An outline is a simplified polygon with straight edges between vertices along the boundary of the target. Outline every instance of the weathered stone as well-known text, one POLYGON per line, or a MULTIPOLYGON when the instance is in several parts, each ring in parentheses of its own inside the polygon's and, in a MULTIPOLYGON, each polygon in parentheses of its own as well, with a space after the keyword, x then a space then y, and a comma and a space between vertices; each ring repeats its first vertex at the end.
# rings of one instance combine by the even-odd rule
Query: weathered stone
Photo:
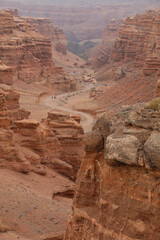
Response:
MULTIPOLYGON (((27 83, 36 82, 34 81, 42 82, 46 84, 55 85, 55 87, 60 88, 59 83, 63 82, 63 87, 67 87, 70 88, 70 83, 68 82, 65 83, 64 75, 65 75, 63 70, 61 67, 57 67, 53 62, 52 57, 52 43, 50 38, 41 34, 34 29, 28 21, 24 19, 17 15, 15 16, 12 11, 1 11, 0 15, 1 23, 6 25, 0 31, 4 31, 1 37, 0 44, 0 50, 2 53, 0 59, 7 65, 1 64, 0 69, 0 80, 3 76, 3 74, 8 75, 5 81, 8 85, 12 81, 9 77, 13 71, 13 76, 15 80, 19 79, 27 83), (15 56, 15 50, 16 52, 16 59, 15 56)), ((5 83, 2 78, 1 83, 5 83)))
POLYGON ((160 133, 158 132, 153 132, 147 141, 144 146, 144 149, 146 153, 146 155, 152 167, 152 165, 157 168, 160 169, 160 133))
POLYGON ((103 150, 104 146, 104 139, 100 132, 95 130, 96 131, 92 131, 91 133, 86 134, 84 139, 85 149, 86 152, 99 152, 103 150))
POLYGON ((155 88, 154 98, 156 98, 160 97, 160 79, 157 83, 156 90, 155 88))
POLYGON ((86 240, 91 239, 95 240, 104 239, 128 239, 126 240, 141 239, 145 240, 152 239, 159 239, 160 233, 158 228, 160 221, 159 211, 160 177, 160 173, 159 169, 160 165, 160 132, 152 130, 155 128, 155 121, 158 123, 160 119, 159 115, 141 105, 141 106, 136 105, 122 108, 115 113, 118 117, 114 117, 114 125, 106 125, 106 123, 111 123, 110 114, 105 114, 102 118, 98 120, 94 127, 93 137, 95 131, 100 132, 105 138, 105 149, 101 152, 86 152, 81 165, 78 175, 73 205, 64 239, 77 240, 85 239, 86 240), (137 119, 147 119, 144 125, 142 123, 138 125, 133 122, 137 119), (154 231, 152 228, 154 221, 154 231))
POLYGON ((70 179, 74 179, 74 174, 75 176, 72 165, 69 164, 59 159, 55 159, 55 157, 51 162, 51 168, 52 168, 57 171, 57 172, 66 176, 70 178, 70 179))
POLYGON ((116 136, 116 134, 112 134, 114 135, 110 135, 107 139, 105 149, 106 147, 105 157, 107 162, 111 163, 118 162, 131 165, 138 165, 139 153, 139 152, 142 148, 140 141, 135 136, 129 135, 116 136))

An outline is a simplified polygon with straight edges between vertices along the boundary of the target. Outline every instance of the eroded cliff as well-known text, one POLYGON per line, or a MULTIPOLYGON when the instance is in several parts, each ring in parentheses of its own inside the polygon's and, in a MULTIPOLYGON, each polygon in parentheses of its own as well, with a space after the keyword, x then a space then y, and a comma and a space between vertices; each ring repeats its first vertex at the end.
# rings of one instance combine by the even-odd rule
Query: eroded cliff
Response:
POLYGON ((91 49, 89 56, 89 60, 94 68, 96 70, 100 68, 104 65, 108 63, 109 63, 111 51, 113 47, 114 42, 118 36, 118 31, 119 25, 116 21, 115 19, 112 19, 107 25, 105 30, 102 36, 102 43, 95 47, 96 48, 91 49))
POLYGON ((64 55, 67 53, 67 39, 62 29, 61 29, 57 27, 53 26, 51 19, 43 18, 24 18, 24 20, 25 20, 31 24, 35 29, 36 30, 43 35, 50 38, 52 42, 53 51, 53 55, 55 50, 56 51, 64 55))
POLYGON ((95 240, 103 240, 110 239, 118 240, 122 239, 131 240, 135 239, 158 240, 160 237, 159 195, 160 191, 159 185, 160 181, 160 133, 159 123, 160 117, 159 112, 153 110, 145 107, 144 105, 143 106, 123 107, 115 113, 106 113, 103 117, 98 120, 93 129, 92 133, 85 137, 86 153, 84 158, 78 175, 77 184, 72 213, 70 217, 65 237, 66 240, 86 240, 90 239, 95 240))
MULTIPOLYGON (((1 55, 0 60, 9 67, 11 67, 13 72, 13 80, 21 80, 27 83, 38 82, 48 86, 52 86, 56 89, 60 91, 71 90, 73 83, 73 81, 66 77, 64 71, 62 67, 58 67, 53 63, 52 52, 52 46, 65 54, 66 48, 64 43, 66 40, 64 34, 62 43, 59 39, 59 34, 60 30, 57 30, 57 28, 51 29, 52 39, 49 35, 47 28, 47 36, 45 36, 44 29, 42 25, 43 30, 39 29, 44 35, 40 34, 40 32, 36 31, 33 26, 29 22, 29 20, 20 17, 15 12, 9 11, 0 11, 1 24, 1 34, 0 47, 1 55)), ((52 25, 48 25, 48 27, 53 28, 52 25)), ((37 19, 34 25, 40 20, 37 19)), ((45 20, 40 21, 45 24, 45 20)))
POLYGON ((114 50, 113 48, 111 60, 116 61, 121 61, 125 62, 134 61, 135 67, 143 67, 144 74, 149 75, 159 70, 160 65, 159 64, 159 55, 160 51, 159 42, 160 42, 159 35, 160 30, 159 28, 160 14, 159 10, 152 10, 147 12, 143 15, 137 15, 131 19, 129 16, 121 26, 119 32, 119 36, 114 45, 114 50))

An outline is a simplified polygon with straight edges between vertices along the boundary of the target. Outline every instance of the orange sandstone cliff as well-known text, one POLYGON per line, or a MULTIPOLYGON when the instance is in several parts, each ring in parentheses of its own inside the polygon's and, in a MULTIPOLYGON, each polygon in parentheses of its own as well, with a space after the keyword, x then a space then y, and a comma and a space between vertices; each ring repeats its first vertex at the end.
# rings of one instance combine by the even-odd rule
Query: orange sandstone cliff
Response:
POLYGON ((89 56, 89 60, 94 68, 97 70, 98 69, 109 62, 111 50, 112 50, 114 42, 116 39, 118 35, 118 31, 119 25, 116 21, 117 20, 113 19, 107 25, 102 37, 102 43, 97 46, 91 50, 89 56))
POLYGON ((67 39, 62 29, 61 29, 57 27, 53 26, 51 19, 47 18, 24 18, 24 20, 25 20, 31 24, 35 29, 36 30, 43 35, 50 38, 52 42, 53 51, 54 50, 55 50, 65 55, 67 51, 67 39))
POLYGON ((159 35, 160 29, 159 25, 160 19, 160 10, 151 10, 142 15, 137 15, 132 18, 128 17, 122 25, 119 31, 119 36, 114 45, 111 58, 114 61, 121 61, 126 62, 133 61, 136 67, 142 67, 144 74, 148 75, 152 74, 157 71, 159 72, 159 68, 160 66, 159 62, 160 46, 160 40, 159 35))
MULTIPOLYGON (((93 63, 98 68, 93 77, 98 81, 102 81, 105 85, 103 91, 97 91, 96 86, 94 91, 97 92, 96 96, 90 92, 91 97, 86 104, 81 102, 77 108, 78 109, 82 109, 86 111, 91 111, 95 113, 105 112, 109 108, 116 108, 121 105, 132 104, 139 102, 146 102, 151 100, 155 96, 159 96, 159 87, 158 83, 159 79, 160 63, 159 65, 160 57, 160 40, 159 35, 160 31, 159 26, 159 20, 160 12, 158 9, 148 11, 142 15, 137 14, 134 18, 128 17, 119 27, 119 33, 117 38, 110 49, 109 47, 104 51, 100 47, 99 52, 104 53, 94 57, 92 55, 93 63)), ((112 21, 111 29, 115 30, 116 26, 112 21)), ((110 39, 109 31, 106 38, 110 39)))
POLYGON ((85 153, 78 176, 75 196, 71 215, 69 219, 68 226, 66 231, 65 240, 86 240, 90 239, 95 240, 118 240, 122 239, 131 240, 136 239, 149 240, 158 240, 160 237, 160 217, 159 213, 160 201, 159 197, 160 191, 160 130, 159 125, 160 117, 159 112, 146 108, 143 104, 130 107, 123 107, 115 113, 111 112, 106 113, 103 117, 98 120, 94 127, 92 132, 85 137, 85 144, 86 148, 85 153))
MULTIPOLYGON (((39 29, 44 35, 40 34, 40 32, 36 31, 32 25, 25 19, 20 17, 13 11, 0 11, 1 27, 1 33, 0 47, 1 55, 0 60, 7 66, 12 68, 14 81, 19 80, 25 81, 26 83, 39 82, 46 85, 52 86, 56 89, 61 91, 70 90, 71 86, 73 85, 73 81, 66 77, 64 71, 62 67, 58 67, 53 63, 52 56, 52 46, 65 54, 66 48, 66 39, 62 32, 56 28, 52 29, 53 28, 51 24, 49 25, 51 29, 52 39, 48 34, 49 30, 46 29, 47 33, 45 37, 43 30, 39 29), (59 35, 63 35, 63 40, 59 42, 59 35)), ((34 21, 36 22, 42 21, 38 19, 34 21)), ((43 20, 43 21, 45 25, 45 20, 43 20)), ((50 20, 48 20, 50 24, 50 20)))

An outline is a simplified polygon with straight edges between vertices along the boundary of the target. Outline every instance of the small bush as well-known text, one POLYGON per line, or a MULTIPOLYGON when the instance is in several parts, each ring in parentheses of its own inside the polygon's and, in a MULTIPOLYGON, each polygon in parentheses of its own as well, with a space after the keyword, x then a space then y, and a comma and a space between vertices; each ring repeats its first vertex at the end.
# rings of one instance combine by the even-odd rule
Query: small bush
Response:
POLYGON ((160 96, 159 98, 155 98, 151 100, 151 101, 146 107, 148 108, 156 111, 159 110, 160 106, 160 96))

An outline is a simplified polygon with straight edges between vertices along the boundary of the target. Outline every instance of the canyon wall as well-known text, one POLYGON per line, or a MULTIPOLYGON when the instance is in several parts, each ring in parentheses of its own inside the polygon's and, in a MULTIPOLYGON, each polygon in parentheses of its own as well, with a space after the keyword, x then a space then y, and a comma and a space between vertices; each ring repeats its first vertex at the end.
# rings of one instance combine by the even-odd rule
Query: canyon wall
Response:
POLYGON ((115 42, 111 57, 111 60, 115 62, 115 61, 120 62, 118 61, 126 62, 133 61, 136 67, 142 67, 145 75, 149 75, 155 72, 159 72, 160 64, 160 41, 159 34, 160 30, 159 26, 160 18, 160 10, 151 10, 142 15, 137 15, 132 18, 128 17, 125 21, 120 27, 118 39, 115 42))
POLYGON ((6 115, 10 120, 12 125, 14 120, 20 120, 26 118, 28 118, 30 114, 31 113, 21 108, 20 107, 19 102, 20 94, 16 92, 13 88, 13 78, 14 76, 13 69, 5 64, 1 61, 0 62, 0 93, 5 102, 3 108, 6 108, 6 115))
MULTIPOLYGON (((1 26, 1 32, 0 49, 1 55, 0 60, 7 66, 12 68, 14 80, 21 80, 27 83, 40 82, 45 85, 53 87, 60 91, 69 91, 72 87, 73 83, 70 79, 66 77, 64 71, 62 67, 58 67, 53 63, 52 56, 52 44, 54 41, 54 47, 65 54, 66 49, 65 42, 66 40, 63 34, 63 42, 59 41, 60 31, 55 28, 55 31, 51 31, 52 37, 52 41, 51 40, 50 36, 45 36, 36 31, 30 23, 18 16, 17 12, 7 11, 0 11, 1 26)), ((44 24, 45 24, 45 20, 41 20, 44 24)), ((36 23, 40 20, 35 20, 36 23)), ((53 27, 48 24, 48 27, 53 27)), ((47 28, 47 35, 49 30, 47 28)))
POLYGON ((80 124, 80 116, 58 112, 54 112, 48 113, 48 118, 38 121, 32 119, 28 119, 30 112, 20 108, 19 100, 20 96, 13 88, 14 73, 11 67, 9 67, 2 62, 0 62, 0 130, 1 134, 0 139, 0 167, 7 168, 17 171, 26 173, 32 171, 44 175, 46 174, 46 168, 50 168, 65 176, 66 176, 72 180, 75 180, 77 172, 79 168, 83 154, 83 130, 80 124))
POLYGON ((149 10, 143 15, 138 14, 134 17, 128 17, 124 20, 121 20, 121 23, 116 23, 114 19, 108 24, 102 38, 102 43, 97 47, 97 51, 93 50, 90 55, 90 60, 94 67, 97 69, 109 63, 118 63, 125 64, 129 62, 133 62, 135 67, 139 68, 143 68, 143 73, 146 75, 150 75, 156 72, 159 72, 160 62, 159 64, 160 58, 159 56, 160 52, 160 45, 159 32, 160 32, 159 25, 160 17, 160 12, 157 8, 157 10, 149 10))
MULTIPOLYGON (((67 39, 62 29, 61 29, 57 27, 53 26, 51 19, 43 18, 29 18, 25 17, 24 20, 30 23, 35 29, 36 30, 43 35, 50 38, 52 42, 53 51, 54 50, 55 50, 60 53, 65 55, 67 51, 67 39)), ((54 52, 53 53, 54 55, 54 52)))
MULTIPOLYGON (((145 1, 136 2, 109 1, 86 1, 75 3, 69 3, 68 1, 64 3, 58 1, 58 3, 50 1, 49 3, 45 2, 40 3, 36 1, 27 2, 18 0, 16 1, 1 1, 0 7, 5 9, 10 8, 12 9, 17 8, 22 16, 29 16, 39 18, 51 18, 54 24, 59 27, 64 29, 67 34, 68 39, 72 41, 81 41, 95 39, 100 39, 106 24, 113 18, 120 19, 130 15, 132 16, 137 12, 142 12, 148 8, 152 8, 154 5, 153 1, 149 3, 145 1)), ((159 3, 157 3, 158 8, 159 3)))
POLYGON ((85 137, 85 156, 82 162, 80 170, 78 174, 77 184, 72 213, 69 219, 65 240, 86 240, 90 239, 95 240, 118 240, 122 239, 131 240, 135 239, 152 240, 158 240, 160 237, 160 218, 159 214, 160 206, 159 198, 160 190, 160 129, 158 124, 160 119, 159 112, 147 108, 143 105, 130 106, 123 107, 116 112, 108 112, 98 120, 94 127, 92 132, 85 137))
POLYGON ((106 27, 105 31, 104 32, 102 38, 102 42, 96 47, 91 50, 89 56, 89 60, 94 68, 96 70, 100 68, 104 65, 108 63, 109 63, 111 51, 113 47, 114 42, 118 36, 118 34, 119 24, 114 20, 116 19, 112 19, 106 27))

